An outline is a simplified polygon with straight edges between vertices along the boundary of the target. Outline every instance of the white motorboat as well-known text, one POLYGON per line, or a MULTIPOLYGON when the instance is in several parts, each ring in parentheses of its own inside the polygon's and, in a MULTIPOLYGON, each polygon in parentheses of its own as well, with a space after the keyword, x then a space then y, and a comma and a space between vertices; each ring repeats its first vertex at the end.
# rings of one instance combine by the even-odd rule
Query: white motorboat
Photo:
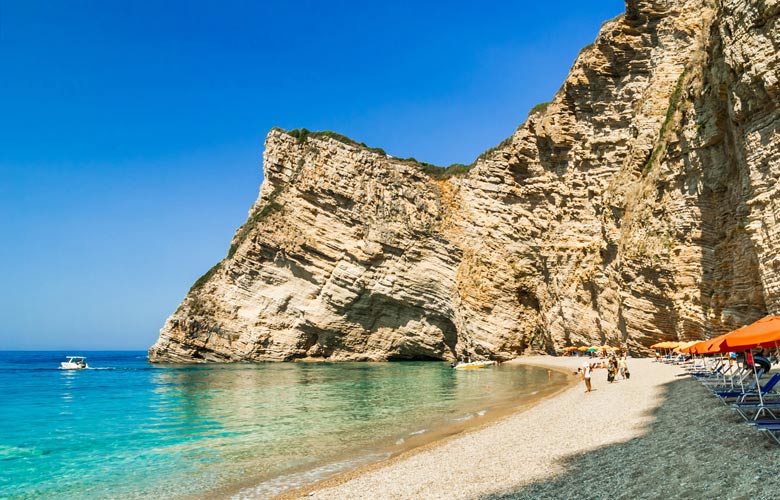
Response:
POLYGON ((86 362, 86 357, 80 356, 67 356, 67 361, 61 362, 60 369, 71 370, 77 370, 89 368, 86 362))

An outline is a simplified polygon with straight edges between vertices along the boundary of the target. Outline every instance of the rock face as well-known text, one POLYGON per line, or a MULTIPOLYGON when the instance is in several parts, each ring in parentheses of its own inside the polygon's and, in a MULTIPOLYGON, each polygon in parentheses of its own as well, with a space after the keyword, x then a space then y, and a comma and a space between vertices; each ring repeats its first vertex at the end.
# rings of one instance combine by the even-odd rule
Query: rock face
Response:
POLYGON ((465 355, 507 358, 531 351, 554 352, 570 344, 626 343, 636 353, 659 340, 704 338, 733 329, 769 313, 780 314, 780 239, 780 0, 628 0, 626 14, 604 24, 594 44, 582 50, 566 81, 546 108, 534 111, 509 139, 481 156, 465 175, 431 175, 417 163, 393 158, 333 134, 271 131, 265 142, 264 182, 246 223, 236 232, 228 256, 196 283, 149 351, 151 361, 277 361, 310 358, 341 360, 449 359, 465 355))

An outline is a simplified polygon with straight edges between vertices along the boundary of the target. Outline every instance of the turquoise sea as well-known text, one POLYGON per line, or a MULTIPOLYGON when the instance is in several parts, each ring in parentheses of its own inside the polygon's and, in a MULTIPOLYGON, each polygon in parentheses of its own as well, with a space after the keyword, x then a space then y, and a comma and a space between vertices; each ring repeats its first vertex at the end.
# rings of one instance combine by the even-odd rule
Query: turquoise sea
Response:
POLYGON ((149 365, 145 352, 46 352, 0 352, 0 498, 19 499, 175 498, 211 497, 266 498, 291 488, 306 485, 339 472, 382 459, 422 443, 494 417, 564 385, 566 376, 555 372, 550 381, 546 370, 511 365, 475 370, 454 370, 440 362, 235 364, 225 365, 149 365), (79 371, 58 370, 59 363, 69 354, 87 355, 90 369, 79 371))

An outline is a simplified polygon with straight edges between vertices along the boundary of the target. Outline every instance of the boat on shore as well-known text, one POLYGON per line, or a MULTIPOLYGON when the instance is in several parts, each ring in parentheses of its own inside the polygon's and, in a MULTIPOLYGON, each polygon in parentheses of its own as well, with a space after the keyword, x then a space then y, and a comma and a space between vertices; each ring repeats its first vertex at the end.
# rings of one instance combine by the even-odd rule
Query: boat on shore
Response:
POLYGON ((475 361, 464 363, 459 363, 453 367, 456 369, 478 369, 483 368, 487 366, 495 365, 497 361, 489 360, 485 360, 481 361, 475 361))
POLYGON ((69 370, 77 370, 90 368, 86 362, 86 357, 80 356, 66 356, 67 360, 60 363, 60 369, 69 370))

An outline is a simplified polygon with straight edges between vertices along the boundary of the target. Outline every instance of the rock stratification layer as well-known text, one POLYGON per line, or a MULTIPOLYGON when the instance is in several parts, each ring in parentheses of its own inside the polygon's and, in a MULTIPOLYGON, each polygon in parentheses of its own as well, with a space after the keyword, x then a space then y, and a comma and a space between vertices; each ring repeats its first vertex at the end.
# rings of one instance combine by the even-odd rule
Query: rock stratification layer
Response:
POLYGON ((702 338, 722 333, 770 313, 780 313, 780 187, 780 1, 628 0, 626 14, 604 24, 595 43, 583 49, 550 105, 534 111, 510 138, 483 154, 466 174, 446 176, 329 133, 270 131, 265 143, 264 182, 246 223, 237 230, 226 258, 195 283, 177 311, 166 322, 150 354, 151 361, 277 361, 310 358, 341 360, 448 359, 469 355, 508 358, 529 351, 554 351, 571 344, 625 343, 637 352, 658 340, 702 338))

